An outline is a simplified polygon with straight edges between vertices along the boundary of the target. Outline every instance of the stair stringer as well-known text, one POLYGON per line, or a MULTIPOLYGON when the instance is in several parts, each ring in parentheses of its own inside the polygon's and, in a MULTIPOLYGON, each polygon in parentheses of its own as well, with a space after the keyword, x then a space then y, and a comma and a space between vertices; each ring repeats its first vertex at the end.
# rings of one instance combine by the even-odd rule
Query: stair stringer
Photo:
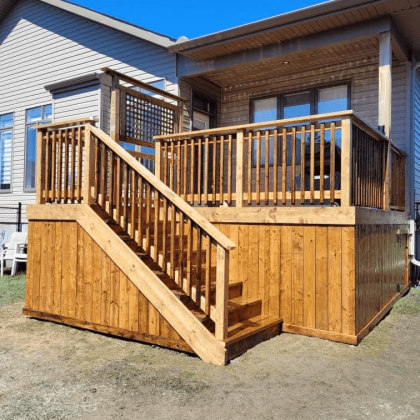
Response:
POLYGON ((88 234, 149 301, 155 308, 169 323, 203 361, 225 366, 227 362, 227 354, 226 349, 201 323, 183 304, 136 255, 88 205, 84 204, 74 205, 81 210, 77 211, 76 220, 88 234))

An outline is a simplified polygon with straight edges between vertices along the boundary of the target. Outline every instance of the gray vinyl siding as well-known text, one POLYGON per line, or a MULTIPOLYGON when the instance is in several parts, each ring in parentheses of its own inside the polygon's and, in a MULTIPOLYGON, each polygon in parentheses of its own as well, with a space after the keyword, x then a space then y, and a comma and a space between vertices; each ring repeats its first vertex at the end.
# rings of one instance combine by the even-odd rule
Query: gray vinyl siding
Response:
POLYGON ((414 179, 415 201, 420 203, 420 77, 417 71, 415 75, 414 86, 414 128, 414 150, 415 154, 414 159, 414 179))
POLYGON ((12 205, 21 201, 26 212, 26 204, 35 203, 35 194, 23 191, 24 173, 25 109, 42 105, 53 103, 55 121, 82 116, 93 116, 101 120, 100 126, 109 132, 109 118, 106 114, 110 108, 110 92, 104 87, 88 88, 66 93, 53 95, 44 89, 45 85, 97 72, 104 67, 109 67, 147 83, 165 77, 168 92, 178 93, 175 71, 175 55, 169 53, 165 49, 101 25, 35 0, 21 0, 0 25, 0 71, 1 79, 0 100, 0 114, 14 112, 15 118, 14 124, 12 190, 11 194, 0 194, 0 205, 12 205), (104 103, 100 105, 101 97, 104 103))

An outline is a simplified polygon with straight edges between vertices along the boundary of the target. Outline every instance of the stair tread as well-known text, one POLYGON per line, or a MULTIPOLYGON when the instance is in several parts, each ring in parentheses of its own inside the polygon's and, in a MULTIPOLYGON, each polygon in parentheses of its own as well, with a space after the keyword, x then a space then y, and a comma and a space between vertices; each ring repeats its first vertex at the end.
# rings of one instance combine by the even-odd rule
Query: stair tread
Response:
POLYGON ((240 297, 233 298, 229 299, 228 304, 229 313, 230 312, 239 309, 247 305, 249 305, 261 302, 261 299, 257 298, 244 298, 240 296, 240 297))
POLYGON ((283 322, 283 319, 273 316, 259 315, 254 317, 247 320, 241 321, 233 325, 228 327, 228 338, 224 340, 224 344, 228 345, 250 336, 270 327, 283 322))

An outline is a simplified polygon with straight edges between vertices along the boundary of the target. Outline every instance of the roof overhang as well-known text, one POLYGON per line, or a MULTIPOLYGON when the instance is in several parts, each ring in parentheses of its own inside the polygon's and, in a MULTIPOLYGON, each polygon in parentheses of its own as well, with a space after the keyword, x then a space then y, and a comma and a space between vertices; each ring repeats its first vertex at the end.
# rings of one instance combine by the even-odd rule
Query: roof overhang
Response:
MULTIPOLYGON (((121 20, 66 1, 60 0, 37 0, 52 6, 76 15, 101 25, 106 26, 161 47, 167 48, 175 44, 175 39, 146 29, 121 20)), ((0 24, 18 2, 18 0, 0 0, 0 24)))

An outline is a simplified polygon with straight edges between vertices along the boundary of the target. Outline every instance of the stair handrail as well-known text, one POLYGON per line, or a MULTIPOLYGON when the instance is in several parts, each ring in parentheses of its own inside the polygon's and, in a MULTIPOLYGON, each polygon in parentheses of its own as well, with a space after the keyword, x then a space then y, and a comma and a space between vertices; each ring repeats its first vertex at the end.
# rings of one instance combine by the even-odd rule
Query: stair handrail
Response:
POLYGON ((229 270, 229 251, 236 248, 236 244, 221 232, 205 218, 148 170, 142 165, 128 152, 101 130, 91 125, 87 124, 85 128, 86 135, 85 140, 85 178, 84 199, 91 205, 92 199, 91 193, 94 181, 92 173, 91 160, 93 154, 91 145, 92 141, 92 134, 126 164, 140 176, 164 198, 174 207, 176 211, 180 212, 198 228, 202 230, 211 240, 215 244, 217 251, 216 282, 215 329, 215 338, 222 341, 226 339, 228 335, 228 294, 229 280, 228 276, 229 270))

